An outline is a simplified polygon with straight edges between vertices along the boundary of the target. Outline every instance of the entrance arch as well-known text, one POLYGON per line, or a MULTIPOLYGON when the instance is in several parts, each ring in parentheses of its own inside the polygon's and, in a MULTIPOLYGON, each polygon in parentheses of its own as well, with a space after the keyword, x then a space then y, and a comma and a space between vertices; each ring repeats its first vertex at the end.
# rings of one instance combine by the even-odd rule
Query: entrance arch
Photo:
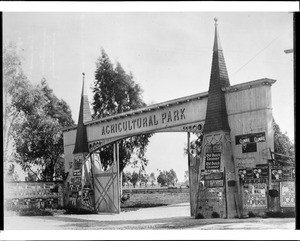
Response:
MULTIPOLYGON (((167 132, 192 132, 203 131, 203 143, 200 159, 190 160, 190 164, 195 162, 197 180, 191 183, 191 187, 195 192, 194 200, 195 205, 191 205, 191 214, 210 218, 214 216, 230 218, 243 215, 250 211, 262 212, 268 210, 268 198, 266 194, 271 187, 271 183, 268 178, 268 173, 261 178, 253 177, 252 171, 259 168, 264 170, 269 168, 270 149, 274 149, 273 122, 271 98, 271 85, 277 81, 265 78, 231 86, 230 84, 217 27, 217 20, 215 17, 215 34, 209 91, 176 99, 92 121, 88 104, 87 96, 82 93, 78 126, 63 129, 64 147, 65 171, 69 173, 66 182, 71 184, 67 192, 67 202, 71 201, 80 207, 83 201, 83 183, 81 179, 83 172, 81 166, 89 155, 100 147, 127 137, 148 133, 167 132), (238 176, 240 172, 249 173, 247 183, 242 179, 246 177, 238 176), (250 195, 246 195, 247 190, 257 190, 250 195), (253 205, 253 199, 259 200, 259 205, 253 205)), ((98 202, 100 207, 102 202, 94 197, 90 203, 98 202)), ((105 187, 99 190, 99 195, 107 193, 105 187)), ((118 157, 114 151, 114 160, 117 164, 118 157)), ((105 200, 112 199, 114 204, 115 199, 109 195, 105 200)), ((113 182, 120 184, 113 178, 113 182)))

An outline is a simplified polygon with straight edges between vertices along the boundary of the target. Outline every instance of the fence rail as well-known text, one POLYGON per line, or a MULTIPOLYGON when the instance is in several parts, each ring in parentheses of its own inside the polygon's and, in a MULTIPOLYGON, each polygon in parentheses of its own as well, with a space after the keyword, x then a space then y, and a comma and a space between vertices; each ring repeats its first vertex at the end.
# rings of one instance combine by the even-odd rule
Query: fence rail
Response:
POLYGON ((128 194, 126 193, 135 194, 142 194, 159 193, 187 193, 189 192, 189 188, 134 188, 130 189, 124 188, 122 190, 123 194, 128 194))

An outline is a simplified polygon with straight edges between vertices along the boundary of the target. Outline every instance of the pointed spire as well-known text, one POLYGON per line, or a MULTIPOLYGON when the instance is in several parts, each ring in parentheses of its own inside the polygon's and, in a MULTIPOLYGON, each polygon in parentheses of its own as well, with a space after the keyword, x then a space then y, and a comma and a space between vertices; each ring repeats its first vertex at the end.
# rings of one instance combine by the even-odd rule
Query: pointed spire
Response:
POLYGON ((84 79, 85 75, 83 72, 83 80, 81 98, 79 114, 77 128, 76 139, 75 146, 73 154, 89 152, 88 147, 87 136, 86 127, 84 124, 85 122, 90 121, 92 120, 89 105, 87 94, 85 92, 85 88, 84 79))
POLYGON ((228 75, 221 45, 217 27, 217 20, 215 17, 215 35, 213 51, 213 55, 211 72, 209 89, 206 116, 204 128, 203 132, 208 133, 214 131, 222 130, 225 131, 229 131, 230 129, 228 121, 227 114, 225 99, 225 95, 221 88, 230 86, 228 75))
POLYGON ((220 39, 219 37, 217 25, 218 25, 217 23, 218 19, 216 18, 214 18, 215 24, 215 35, 214 44, 213 51, 222 50, 220 39))

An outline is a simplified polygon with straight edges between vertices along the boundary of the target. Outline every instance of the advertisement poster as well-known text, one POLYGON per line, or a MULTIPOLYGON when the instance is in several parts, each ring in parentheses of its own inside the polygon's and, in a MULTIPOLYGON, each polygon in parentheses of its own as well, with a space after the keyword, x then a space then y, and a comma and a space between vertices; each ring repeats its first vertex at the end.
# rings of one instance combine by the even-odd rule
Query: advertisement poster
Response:
POLYGON ((265 183, 256 183, 254 184, 250 184, 244 185, 244 207, 247 208, 251 209, 258 208, 265 208, 267 207, 267 203, 266 188, 267 187, 265 183))
POLYGON ((280 206, 283 207, 295 207, 295 183, 293 182, 281 182, 280 185, 280 206))
POLYGON ((259 133, 255 133, 240 135, 235 136, 235 141, 236 145, 242 145, 242 153, 258 152, 257 151, 257 143, 260 142, 264 142, 266 141, 265 132, 261 132, 259 133))
POLYGON ((221 153, 222 152, 216 152, 214 153, 206 153, 205 158, 205 169, 208 170, 216 169, 220 169, 221 153))
POLYGON ((274 180, 281 180, 282 178, 282 173, 283 173, 282 169, 272 169, 271 172, 271 179, 274 180))

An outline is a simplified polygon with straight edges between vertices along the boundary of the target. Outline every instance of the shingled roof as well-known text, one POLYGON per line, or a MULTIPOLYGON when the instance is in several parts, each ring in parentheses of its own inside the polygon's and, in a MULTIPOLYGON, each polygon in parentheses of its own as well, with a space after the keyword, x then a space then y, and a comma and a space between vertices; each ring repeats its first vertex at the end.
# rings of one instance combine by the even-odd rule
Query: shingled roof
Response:
POLYGON ((225 62, 218 32, 217 23, 217 19, 215 19, 215 36, 213 50, 212 66, 211 71, 210 82, 208 94, 208 99, 207 106, 205 123, 203 133, 207 133, 221 130, 226 131, 230 131, 227 115, 225 97, 224 93, 221 88, 230 86, 228 75, 225 62))
POLYGON ((84 72, 83 74, 83 81, 81 98, 79 114, 77 129, 76 136, 75 148, 74 149, 73 154, 80 153, 89 152, 88 146, 87 135, 86 127, 84 124, 85 122, 93 120, 92 119, 91 114, 89 106, 88 97, 85 91, 84 84, 84 72))

